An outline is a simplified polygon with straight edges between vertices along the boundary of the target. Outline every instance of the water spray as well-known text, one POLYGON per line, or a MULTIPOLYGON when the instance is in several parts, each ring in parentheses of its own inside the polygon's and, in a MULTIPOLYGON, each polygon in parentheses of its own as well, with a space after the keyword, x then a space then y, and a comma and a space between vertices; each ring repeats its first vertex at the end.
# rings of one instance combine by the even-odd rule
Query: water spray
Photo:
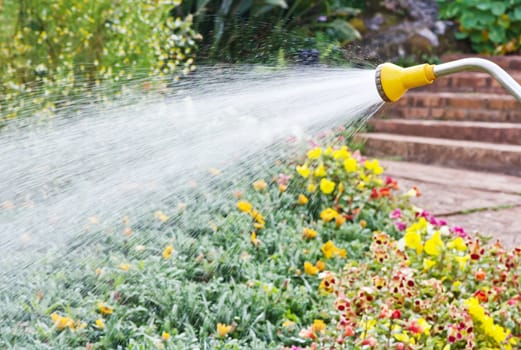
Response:
POLYGON ((430 84, 436 79, 447 75, 464 71, 476 71, 488 73, 493 77, 511 94, 521 103, 521 86, 504 70, 496 64, 488 60, 480 58, 466 58, 436 65, 423 64, 405 68, 389 63, 384 63, 378 66, 376 70, 376 83, 378 92, 381 98, 386 102, 397 102, 409 89, 424 86, 430 84))

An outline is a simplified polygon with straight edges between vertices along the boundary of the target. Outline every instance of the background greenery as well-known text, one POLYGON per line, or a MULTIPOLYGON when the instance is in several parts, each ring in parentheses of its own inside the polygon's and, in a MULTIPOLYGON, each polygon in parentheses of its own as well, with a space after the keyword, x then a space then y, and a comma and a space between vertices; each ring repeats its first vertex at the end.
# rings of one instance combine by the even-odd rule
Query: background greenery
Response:
POLYGON ((470 41, 475 52, 489 54, 505 54, 517 52, 521 45, 521 0, 515 0, 506 1, 488 0, 477 1, 473 0, 439 0, 441 18, 456 20, 459 25, 459 29, 457 35, 458 39, 470 40, 470 41))

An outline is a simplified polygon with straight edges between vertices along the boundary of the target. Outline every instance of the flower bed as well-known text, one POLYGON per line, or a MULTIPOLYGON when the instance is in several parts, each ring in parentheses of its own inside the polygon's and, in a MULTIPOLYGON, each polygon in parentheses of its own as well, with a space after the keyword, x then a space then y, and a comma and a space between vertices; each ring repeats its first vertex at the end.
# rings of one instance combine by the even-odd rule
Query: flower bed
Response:
MULTIPOLYGON (((116 234, 107 235, 86 253, 79 269, 76 262, 60 260, 54 263, 52 273, 35 275, 31 286, 21 286, 1 313, 14 320, 2 329, 1 346, 102 349, 107 348, 243 348, 254 349, 345 348, 439 349, 478 348, 512 348, 521 334, 521 295, 519 289, 521 248, 508 253, 498 244, 484 248, 482 239, 468 236, 461 228, 453 227, 410 205, 409 197, 419 195, 418 189, 399 192, 397 181, 382 176, 383 170, 377 160, 369 160, 345 147, 310 148, 305 158, 277 166, 240 190, 213 196, 207 193, 192 194, 193 200, 170 210, 156 211, 148 222, 130 226, 126 218, 116 234)), ((219 182, 219 172, 213 169, 213 175, 219 182)))

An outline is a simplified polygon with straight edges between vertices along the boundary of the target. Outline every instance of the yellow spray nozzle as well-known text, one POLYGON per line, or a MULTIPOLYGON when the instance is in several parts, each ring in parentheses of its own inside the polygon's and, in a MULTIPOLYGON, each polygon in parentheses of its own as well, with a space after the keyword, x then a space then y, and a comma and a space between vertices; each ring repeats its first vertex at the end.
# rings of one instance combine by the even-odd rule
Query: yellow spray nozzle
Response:
POLYGON ((376 68, 376 81, 378 92, 384 101, 390 102, 394 102, 401 98, 406 93, 408 89, 431 84, 436 78, 434 71, 434 65, 425 64, 404 68, 391 63, 383 63, 376 68))

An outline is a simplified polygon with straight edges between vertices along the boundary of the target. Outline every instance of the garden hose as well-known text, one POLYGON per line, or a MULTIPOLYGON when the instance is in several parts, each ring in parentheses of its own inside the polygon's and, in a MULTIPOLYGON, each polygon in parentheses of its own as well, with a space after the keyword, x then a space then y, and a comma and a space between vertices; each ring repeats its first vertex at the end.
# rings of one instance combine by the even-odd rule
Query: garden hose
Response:
POLYGON ((451 74, 464 71, 475 71, 486 72, 496 79, 501 85, 519 101, 521 102, 521 86, 504 70, 496 64, 488 60, 480 58, 466 58, 436 65, 424 64, 405 68, 389 63, 384 63, 378 66, 376 70, 376 83, 378 92, 381 98, 387 102, 395 102, 401 98, 409 89, 430 84, 437 78, 451 74))

